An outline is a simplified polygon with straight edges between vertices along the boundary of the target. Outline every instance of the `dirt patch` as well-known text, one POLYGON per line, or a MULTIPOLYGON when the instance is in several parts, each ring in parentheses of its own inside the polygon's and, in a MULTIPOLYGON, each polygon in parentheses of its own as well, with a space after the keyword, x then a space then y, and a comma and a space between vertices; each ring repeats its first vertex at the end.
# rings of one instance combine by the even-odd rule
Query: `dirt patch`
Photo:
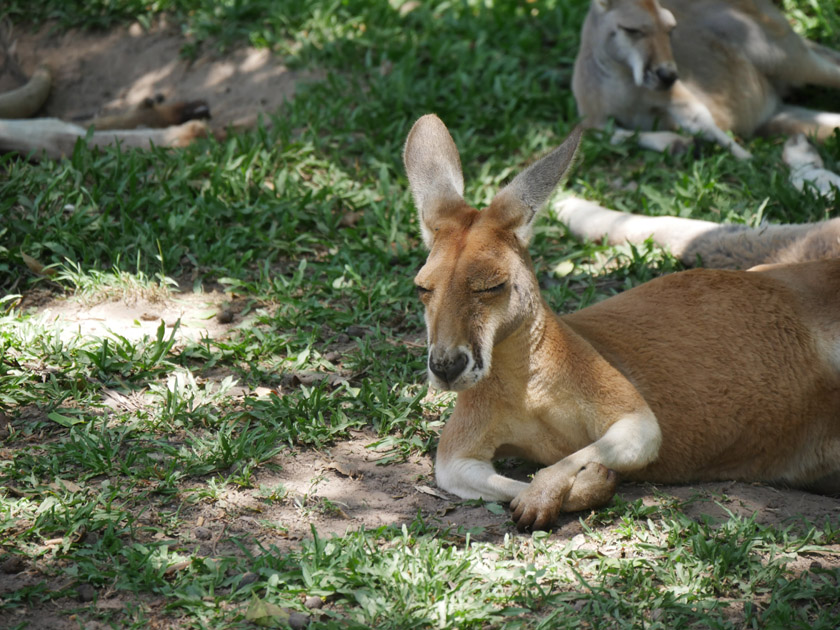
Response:
POLYGON ((318 73, 292 71, 268 50, 246 47, 228 52, 223 57, 211 51, 204 51, 192 60, 184 58, 181 52, 188 41, 177 28, 161 20, 147 30, 137 24, 104 32, 70 31, 57 33, 54 25, 45 25, 35 32, 6 24, 0 35, 0 93, 21 86, 40 64, 45 63, 51 68, 54 78, 50 96, 39 115, 77 121, 96 115, 135 106, 160 94, 169 102, 204 99, 209 104, 212 115, 211 128, 253 125, 260 114, 274 114, 294 93, 298 81, 319 79, 318 73))
MULTIPOLYGON (((415 455, 402 462, 381 465, 382 454, 372 447, 377 435, 360 430, 347 439, 323 450, 303 449, 281 453, 254 472, 253 488, 225 487, 213 498, 180 507, 180 527, 166 535, 185 557, 211 558, 242 557, 244 551, 258 556, 272 547, 282 552, 299 548, 302 540, 311 538, 313 526, 322 538, 358 530, 411 523, 420 514, 428 524, 448 528, 452 539, 465 538, 468 531, 471 539, 501 543, 507 535, 520 538, 525 545, 530 535, 515 531, 508 508, 462 501, 435 488, 431 456, 415 455)), ((784 527, 820 524, 837 513, 836 499, 760 485, 730 482, 677 486, 655 486, 648 484, 623 484, 617 496, 626 501, 641 499, 646 506, 688 501, 683 510, 690 518, 725 520, 730 512, 747 518, 754 515, 759 524, 784 527)), ((73 580, 55 578, 61 559, 28 563, 12 572, 0 571, 0 597, 21 588, 41 584, 45 591, 61 591, 65 596, 14 610, 13 624, 28 622, 28 628, 59 630, 82 627, 95 630, 105 626, 88 618, 132 608, 144 610, 154 628, 178 628, 178 621, 166 615, 166 599, 103 588, 97 590, 73 580)), ((588 526, 600 532, 594 537, 589 536, 580 521, 589 514, 562 514, 551 535, 552 541, 617 557, 625 546, 612 523, 588 526)), ((800 554, 790 559, 793 572, 840 568, 840 545, 823 545, 820 551, 800 554)), ((140 522, 155 518, 156 510, 146 510, 140 522)), ((524 479, 525 468, 518 468, 513 475, 524 479)), ((172 570, 183 570, 188 562, 172 570)))
POLYGON ((176 342, 197 341, 202 338, 222 339, 231 328, 244 323, 237 309, 230 310, 230 300, 221 292, 201 293, 186 292, 173 294, 164 298, 152 298, 130 295, 101 300, 91 303, 82 299, 54 297, 39 304, 37 310, 38 316, 51 322, 61 331, 61 338, 66 341, 77 336, 85 338, 105 338, 115 334, 134 342, 146 337, 154 339, 161 322, 165 327, 167 340, 174 329, 176 342))
MULTIPOLYGON (((232 488, 216 501, 193 508, 186 518, 220 531, 226 528, 223 538, 245 537, 283 549, 297 547, 298 541, 311 537, 311 527, 315 526, 321 536, 342 535, 349 531, 409 523, 420 514, 430 524, 452 529, 453 535, 470 531, 472 539, 500 543, 506 535, 520 535, 513 524, 508 507, 464 501, 437 488, 434 481, 433 457, 425 455, 415 455, 402 462, 383 464, 383 454, 373 447, 377 435, 366 431, 357 431, 347 440, 320 451, 304 449, 277 455, 254 474, 253 489, 232 488)), ((825 519, 837 516, 837 499, 801 491, 737 482, 721 482, 678 486, 627 483, 620 486, 617 496, 626 502, 640 500, 646 505, 660 505, 674 501, 684 504, 683 511, 690 518, 722 522, 732 514, 746 518, 754 517, 760 525, 782 527, 824 523, 825 519)), ((551 536, 559 541, 569 539, 583 531, 579 521, 589 513, 561 514, 551 536)), ((510 476, 524 480, 533 468, 523 465, 504 471, 510 476)))
MULTIPOLYGON (((195 507, 184 513, 186 520, 210 529, 213 539, 220 538, 217 551, 225 548, 232 538, 249 539, 265 547, 273 545, 282 550, 298 547, 302 539, 311 538, 311 528, 315 526, 320 536, 340 535, 363 528, 373 530, 383 526, 411 523, 420 513, 428 523, 463 531, 471 530, 484 540, 501 540, 511 529, 504 516, 492 513, 486 507, 469 504, 436 488, 431 457, 415 455, 404 461, 382 465, 383 454, 372 447, 377 437, 368 431, 357 431, 349 439, 322 450, 301 449, 276 456, 254 473, 253 489, 232 488, 224 490, 216 500, 195 507)), ((208 544, 196 540, 196 552, 207 553, 208 544)), ((182 533, 188 541, 194 535, 188 530, 182 533)))

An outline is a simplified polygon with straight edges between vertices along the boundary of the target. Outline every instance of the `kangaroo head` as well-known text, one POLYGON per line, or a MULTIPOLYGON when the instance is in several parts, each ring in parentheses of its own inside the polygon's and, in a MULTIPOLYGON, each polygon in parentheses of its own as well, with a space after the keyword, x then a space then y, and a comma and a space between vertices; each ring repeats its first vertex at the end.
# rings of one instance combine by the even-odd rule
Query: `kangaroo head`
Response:
POLYGON ((562 145, 522 172, 497 194, 488 207, 481 213, 463 200, 463 179, 458 151, 445 125, 435 115, 426 115, 417 121, 408 135, 404 159, 424 242, 430 251, 426 263, 417 274, 415 283, 424 306, 428 338, 428 365, 430 382, 441 389, 464 390, 476 384, 490 373, 493 348, 534 317, 542 302, 527 249, 537 212, 548 198, 572 162, 580 139, 580 130, 576 130, 562 145))
POLYGON ((592 9, 598 18, 601 44, 605 53, 616 62, 628 68, 636 86, 664 90, 669 89, 678 77, 677 69, 671 46, 670 33, 677 24, 673 14, 659 4, 658 0, 592 0, 592 9))

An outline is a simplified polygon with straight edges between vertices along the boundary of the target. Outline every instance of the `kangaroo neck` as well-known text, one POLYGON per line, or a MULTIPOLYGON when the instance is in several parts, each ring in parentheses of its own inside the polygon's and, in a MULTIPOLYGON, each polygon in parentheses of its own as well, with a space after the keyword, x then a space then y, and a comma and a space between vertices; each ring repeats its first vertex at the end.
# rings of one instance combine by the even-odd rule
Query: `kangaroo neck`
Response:
POLYGON ((562 324, 541 298, 539 303, 514 331, 494 347, 491 371, 486 380, 478 385, 494 388, 524 387, 536 377, 545 377, 543 366, 556 361, 563 355, 569 335, 575 335, 562 324))

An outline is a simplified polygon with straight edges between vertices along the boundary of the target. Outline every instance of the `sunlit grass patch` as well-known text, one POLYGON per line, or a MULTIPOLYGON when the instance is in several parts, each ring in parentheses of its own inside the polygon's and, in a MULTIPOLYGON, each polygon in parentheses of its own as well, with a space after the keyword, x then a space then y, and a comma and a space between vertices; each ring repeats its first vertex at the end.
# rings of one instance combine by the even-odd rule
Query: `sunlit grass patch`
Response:
POLYGON ((135 301, 140 298, 153 303, 161 302, 171 297, 173 289, 177 289, 177 282, 173 279, 157 273, 151 279, 142 271, 131 273, 116 267, 105 272, 95 269, 83 270, 79 264, 68 260, 54 268, 55 273, 51 277, 54 281, 62 284, 70 290, 73 296, 88 304, 111 300, 135 301))

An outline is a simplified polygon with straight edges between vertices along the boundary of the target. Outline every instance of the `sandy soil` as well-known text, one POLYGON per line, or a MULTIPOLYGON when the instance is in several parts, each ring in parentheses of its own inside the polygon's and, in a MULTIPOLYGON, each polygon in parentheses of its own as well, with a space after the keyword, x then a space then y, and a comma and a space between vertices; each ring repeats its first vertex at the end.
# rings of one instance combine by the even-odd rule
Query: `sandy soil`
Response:
POLYGON ((54 80, 50 96, 39 115, 55 117, 73 121, 138 105, 145 99, 161 95, 169 102, 205 99, 212 113, 211 128, 221 129, 231 125, 252 125, 260 114, 274 113, 293 95, 298 81, 318 79, 317 74, 291 71, 268 51, 251 48, 237 49, 222 57, 211 51, 205 51, 192 61, 183 58, 180 51, 187 42, 178 29, 162 20, 147 31, 138 25, 93 33, 74 30, 57 35, 52 25, 46 25, 35 32, 6 24, 0 31, 0 93, 23 85, 39 64, 46 63, 53 70, 54 80))
MULTIPOLYGON (((226 489, 216 502, 199 503, 181 511, 182 526, 169 537, 183 553, 203 557, 242 556, 242 550, 233 540, 250 541, 255 555, 272 546, 282 551, 298 547, 302 539, 311 537, 312 525, 323 538, 353 530, 412 522, 420 511, 427 523, 449 527, 454 541, 470 530, 472 539, 499 542, 507 535, 522 538, 525 544, 529 535, 516 532, 506 507, 499 515, 480 505, 469 505, 435 488, 430 456, 414 456, 403 462, 379 466, 380 454, 370 447, 376 436, 358 431, 349 439, 322 451, 305 450, 280 454, 256 474, 253 489, 226 489), (266 500, 264 489, 282 486, 289 492, 280 500, 266 500)), ((709 517, 725 520, 727 511, 746 517, 754 515, 760 524, 784 526, 823 522, 828 517, 836 517, 838 506, 836 499, 760 485, 728 482, 685 486, 621 485, 619 495, 622 499, 652 505, 676 499, 690 502, 685 514, 698 520, 709 517)), ((29 629, 62 630, 80 627, 68 612, 78 610, 84 620, 88 605, 99 612, 122 609, 125 605, 141 605, 147 610, 155 628, 178 628, 177 622, 167 616, 162 599, 102 589, 91 604, 80 603, 81 595, 59 599, 19 611, 14 622, 29 621, 29 629)), ((609 556, 619 552, 623 544, 612 525, 592 525, 598 536, 586 536, 579 519, 587 514, 567 514, 560 517, 550 537, 609 556)), ((35 563, 12 575, 0 571, 0 594, 45 581, 51 591, 74 587, 72 580, 58 580, 54 560, 35 563)), ((827 569, 840 568, 840 544, 797 556, 789 566, 793 570, 807 571, 815 561, 827 569)), ((92 620, 83 626, 87 630, 106 627, 92 620)))

